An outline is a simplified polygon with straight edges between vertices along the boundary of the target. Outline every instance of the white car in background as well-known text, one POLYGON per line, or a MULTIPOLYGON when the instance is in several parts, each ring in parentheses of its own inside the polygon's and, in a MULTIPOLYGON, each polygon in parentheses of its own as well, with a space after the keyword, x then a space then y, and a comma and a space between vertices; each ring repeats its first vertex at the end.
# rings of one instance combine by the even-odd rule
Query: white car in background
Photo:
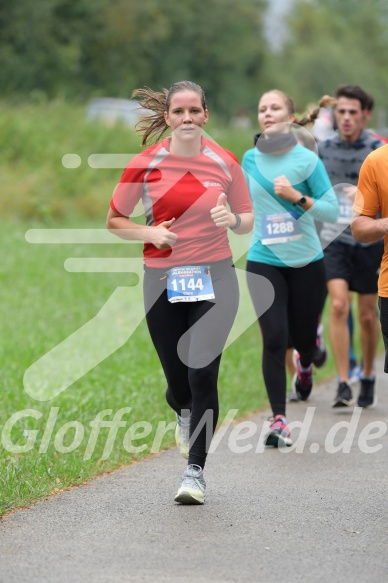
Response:
POLYGON ((88 104, 87 111, 87 118, 91 121, 100 121, 108 126, 112 126, 118 124, 122 124, 133 129, 141 117, 142 116, 153 113, 151 111, 141 107, 137 100, 131 99, 109 98, 103 98, 95 98, 88 104))

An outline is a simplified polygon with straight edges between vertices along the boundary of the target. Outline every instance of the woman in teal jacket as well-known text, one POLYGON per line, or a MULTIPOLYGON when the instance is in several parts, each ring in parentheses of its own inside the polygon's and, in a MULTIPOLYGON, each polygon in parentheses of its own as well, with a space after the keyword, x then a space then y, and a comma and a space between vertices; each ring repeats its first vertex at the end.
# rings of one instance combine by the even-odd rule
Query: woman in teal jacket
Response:
POLYGON ((266 440, 267 445, 292 445, 291 438, 286 419, 286 380, 285 357, 290 338, 297 353, 296 363, 295 390, 300 400, 307 400, 312 388, 313 363, 316 352, 316 333, 326 293, 326 283, 322 249, 314 221, 336 222, 339 214, 337 199, 323 164, 314 151, 298 143, 296 128, 314 119, 318 110, 309 116, 297 121, 293 102, 288 95, 278 90, 271 90, 260 97, 258 112, 258 119, 262 132, 258 137, 255 147, 245 152, 242 163, 254 208, 255 224, 247 259, 247 271, 248 285, 263 337, 263 374, 273 414, 273 419, 266 440), (270 281, 274 291, 274 300, 270 308, 263 313, 263 289, 260 283, 262 276, 270 281))

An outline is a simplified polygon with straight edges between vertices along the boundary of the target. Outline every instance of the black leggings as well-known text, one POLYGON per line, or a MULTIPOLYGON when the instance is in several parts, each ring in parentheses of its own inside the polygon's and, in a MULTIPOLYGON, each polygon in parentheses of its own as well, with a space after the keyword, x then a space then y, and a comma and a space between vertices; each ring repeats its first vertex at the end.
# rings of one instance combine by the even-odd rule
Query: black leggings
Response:
POLYGON ((323 260, 318 260, 300 268, 286 267, 279 267, 252 261, 247 261, 247 276, 248 286, 257 315, 263 338, 263 349, 262 366, 264 379, 272 410, 274 415, 285 415, 286 403, 286 374, 285 359, 287 347, 291 341, 293 347, 299 352, 301 365, 307 368, 312 362, 316 347, 316 333, 326 294, 326 285, 325 272, 323 260), (262 288, 258 279, 255 275, 259 275, 269 280, 274 288, 274 300, 271 306, 263 314, 261 307, 263 305, 262 288))
POLYGON ((379 296, 380 321, 382 334, 384 343, 385 351, 384 372, 388 374, 388 298, 379 296))
POLYGON ((237 278, 232 260, 230 259, 211 264, 211 270, 215 299, 209 301, 170 303, 167 298, 165 272, 159 269, 145 268, 144 285, 144 299, 147 323, 152 340, 158 354, 167 382, 166 399, 171 408, 179 414, 184 410, 191 409, 190 437, 196 430, 198 425, 202 425, 194 442, 190 446, 188 463, 204 467, 209 446, 217 424, 219 411, 217 380, 222 352, 236 315, 239 301, 239 292, 237 278))

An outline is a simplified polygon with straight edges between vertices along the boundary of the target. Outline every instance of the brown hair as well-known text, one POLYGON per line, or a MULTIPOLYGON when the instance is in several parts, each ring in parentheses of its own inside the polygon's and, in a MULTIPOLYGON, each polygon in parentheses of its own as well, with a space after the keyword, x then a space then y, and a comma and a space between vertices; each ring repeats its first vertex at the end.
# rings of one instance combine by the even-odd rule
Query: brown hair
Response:
POLYGON ((136 131, 143 134, 142 145, 146 145, 150 142, 157 142, 162 136, 168 128, 164 117, 164 113, 169 111, 171 100, 174 94, 188 90, 197 93, 200 97, 203 108, 207 110, 206 98, 203 89, 196 83, 189 81, 181 81, 173 84, 169 90, 165 88, 160 92, 155 92, 147 87, 134 90, 131 97, 138 98, 139 103, 142 107, 151 111, 151 114, 142 116, 136 126, 136 131))
POLYGON ((349 85, 343 84, 338 86, 335 92, 336 98, 343 97, 350 99, 355 99, 359 101, 361 105, 361 110, 367 110, 372 111, 374 103, 372 96, 366 93, 360 86, 356 85, 349 85))
MULTIPOLYGON (((307 112, 300 118, 295 118, 295 123, 299 125, 304 126, 308 124, 312 124, 318 116, 320 108, 325 107, 331 107, 336 103, 336 99, 328 95, 325 95, 320 99, 317 107, 307 112)), ((286 93, 280 90, 276 89, 269 90, 271 91, 266 91, 263 95, 273 92, 279 94, 283 99, 287 107, 289 113, 293 115, 295 114, 295 106, 294 102, 290 96, 286 93)))

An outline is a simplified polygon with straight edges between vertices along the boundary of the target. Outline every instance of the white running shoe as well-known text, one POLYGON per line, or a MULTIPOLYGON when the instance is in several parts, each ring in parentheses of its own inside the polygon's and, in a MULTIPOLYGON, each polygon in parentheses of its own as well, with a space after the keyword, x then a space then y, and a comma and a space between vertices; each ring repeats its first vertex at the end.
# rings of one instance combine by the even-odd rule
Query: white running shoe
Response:
POLYGON ((174 499, 177 503, 188 505, 203 504, 205 500, 205 494, 206 484, 203 475, 202 467, 194 464, 189 464, 181 478, 181 485, 174 499))

